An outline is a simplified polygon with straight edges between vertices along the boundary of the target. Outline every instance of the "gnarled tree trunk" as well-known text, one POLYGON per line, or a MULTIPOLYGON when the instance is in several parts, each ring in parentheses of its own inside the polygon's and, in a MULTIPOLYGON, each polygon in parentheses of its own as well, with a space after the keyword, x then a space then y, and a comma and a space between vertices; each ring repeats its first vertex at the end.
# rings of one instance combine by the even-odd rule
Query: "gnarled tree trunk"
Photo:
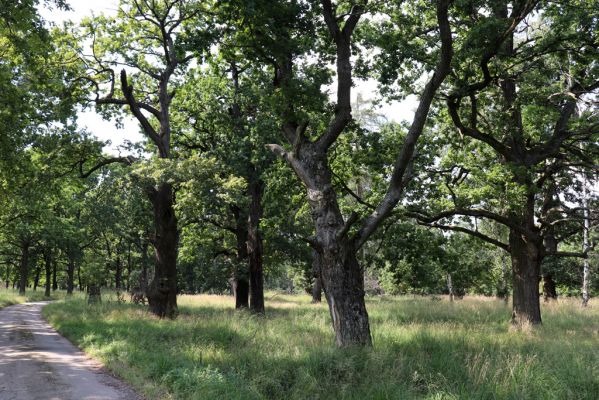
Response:
POLYGON ((327 300, 335 334, 337 346, 344 347, 354 345, 372 345, 369 325, 369 321, 364 298, 363 275, 357 260, 356 253, 352 245, 345 239, 329 246, 323 252, 322 283, 327 300))
POLYGON ((177 289, 177 257, 178 237, 177 222, 173 206, 174 201, 172 185, 162 182, 157 188, 152 188, 150 195, 154 213, 155 233, 154 243, 155 251, 155 271, 153 280, 149 285, 147 294, 150 311, 160 317, 175 318, 178 312, 176 299, 177 289))
POLYGON ((301 152, 303 165, 309 166, 303 171, 310 171, 311 176, 305 177, 308 188, 308 201, 310 205, 313 219, 316 229, 316 246, 319 253, 321 264, 321 281, 328 303, 337 345, 341 347, 356 345, 372 345, 367 310, 366 312, 363 273, 359 265, 355 248, 353 244, 348 238, 346 226, 338 204, 337 197, 331 182, 331 173, 326 160, 326 154, 311 145, 306 145, 301 152))
POLYGON ((541 248, 542 244, 523 236, 521 233, 511 229, 509 235, 509 242, 512 262, 513 278, 513 301, 512 324, 519 326, 530 324, 534 325, 541 324, 541 317, 539 295, 539 284, 540 268, 542 260, 542 252, 541 248))

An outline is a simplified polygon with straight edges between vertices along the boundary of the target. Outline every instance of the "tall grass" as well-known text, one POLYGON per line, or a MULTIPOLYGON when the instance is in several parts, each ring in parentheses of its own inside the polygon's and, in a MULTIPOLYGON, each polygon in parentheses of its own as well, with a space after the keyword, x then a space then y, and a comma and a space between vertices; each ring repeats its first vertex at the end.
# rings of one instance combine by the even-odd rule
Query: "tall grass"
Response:
POLYGON ((218 296, 180 296, 179 301, 181 314, 176 321, 160 320, 149 315, 143 307, 106 300, 100 305, 89 307, 81 300, 58 302, 45 307, 44 314, 57 329, 131 383, 149 398, 212 399, 597 399, 599 395, 599 302, 595 301, 584 311, 576 301, 563 300, 543 306, 544 326, 526 331, 512 331, 509 322, 510 309, 500 301, 478 298, 469 298, 453 303, 425 298, 399 297, 371 298, 368 302, 374 345, 373 349, 335 349, 326 305, 311 305, 307 296, 271 295, 267 302, 266 318, 234 310, 233 298, 218 296))

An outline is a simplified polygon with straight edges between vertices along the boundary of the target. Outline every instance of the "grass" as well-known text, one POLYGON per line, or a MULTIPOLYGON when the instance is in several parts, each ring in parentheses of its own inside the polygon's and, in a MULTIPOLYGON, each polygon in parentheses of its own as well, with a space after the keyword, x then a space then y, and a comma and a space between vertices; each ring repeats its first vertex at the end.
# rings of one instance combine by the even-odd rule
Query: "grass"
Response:
POLYGON ((0 309, 7 306, 27 302, 44 301, 51 300, 55 300, 65 298, 65 293, 61 291, 57 292, 53 292, 49 298, 44 296, 44 288, 39 288, 37 291, 27 290, 24 296, 19 295, 18 290, 0 288, 0 309))
POLYGON ((425 298, 401 297, 371 298, 368 302, 374 345, 373 349, 335 349, 326 305, 311 305, 307 296, 276 295, 268 300, 267 317, 257 317, 233 309, 233 298, 202 295, 179 297, 181 315, 176 321, 160 320, 149 315, 142 307, 108 301, 89 308, 82 299, 53 303, 44 308, 45 317, 61 332, 130 383, 150 399, 529 399, 596 399, 599 393, 599 301, 595 300, 588 309, 583 310, 574 299, 543 305, 544 326, 538 328, 514 332, 509 325, 510 308, 499 301, 481 298, 469 298, 453 303, 425 298))

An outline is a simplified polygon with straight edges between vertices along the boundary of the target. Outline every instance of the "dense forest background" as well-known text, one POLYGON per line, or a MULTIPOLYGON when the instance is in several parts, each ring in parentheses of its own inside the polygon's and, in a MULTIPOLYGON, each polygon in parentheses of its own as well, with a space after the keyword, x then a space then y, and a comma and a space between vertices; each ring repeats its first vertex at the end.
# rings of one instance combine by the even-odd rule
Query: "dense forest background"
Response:
POLYGON ((552 1, 515 0, 405 1, 249 1, 123 0, 115 16, 98 15, 57 26, 41 19, 38 7, 69 8, 66 1, 1 1, 0 20, 0 273, 7 289, 93 291, 100 287, 146 294, 152 313, 175 318, 177 293, 232 293, 238 306, 264 313, 264 290, 311 293, 317 302, 323 290, 330 307, 338 344, 370 342, 364 294, 479 295, 513 298, 513 319, 540 323, 539 288, 554 281, 559 296, 599 296, 597 252, 599 123, 596 105, 599 85, 597 2, 592 0, 552 1), (107 144, 77 125, 81 110, 92 110, 118 125, 133 118, 145 140, 107 152, 107 144), (378 105, 411 97, 418 99, 413 119, 397 123, 381 114, 378 105), (377 95, 354 91, 352 81, 376 81, 377 95))

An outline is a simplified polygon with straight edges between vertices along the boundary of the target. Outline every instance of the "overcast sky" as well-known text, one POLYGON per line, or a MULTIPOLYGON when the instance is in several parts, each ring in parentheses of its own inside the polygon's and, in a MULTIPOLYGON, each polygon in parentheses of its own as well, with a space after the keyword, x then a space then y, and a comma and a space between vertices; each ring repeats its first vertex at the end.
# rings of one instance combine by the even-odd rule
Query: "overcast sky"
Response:
MULTIPOLYGON (((137 124, 132 118, 125 119, 124 129, 117 129, 114 122, 104 120, 92 110, 79 113, 79 124, 101 140, 110 140, 112 144, 105 149, 114 154, 118 146, 126 140, 134 142, 143 139, 137 124)), ((116 14, 118 0, 68 0, 73 11, 50 10, 45 8, 40 9, 41 16, 46 20, 60 25, 63 21, 70 20, 77 22, 86 16, 97 15, 103 13, 109 15, 116 14)), ((379 110, 388 120, 399 122, 405 120, 411 120, 417 104, 414 97, 410 97, 407 101, 383 104, 379 110)), ((353 92, 354 100, 359 92, 365 100, 375 99, 377 95, 376 82, 372 81, 362 82, 356 82, 356 87, 353 92)))

